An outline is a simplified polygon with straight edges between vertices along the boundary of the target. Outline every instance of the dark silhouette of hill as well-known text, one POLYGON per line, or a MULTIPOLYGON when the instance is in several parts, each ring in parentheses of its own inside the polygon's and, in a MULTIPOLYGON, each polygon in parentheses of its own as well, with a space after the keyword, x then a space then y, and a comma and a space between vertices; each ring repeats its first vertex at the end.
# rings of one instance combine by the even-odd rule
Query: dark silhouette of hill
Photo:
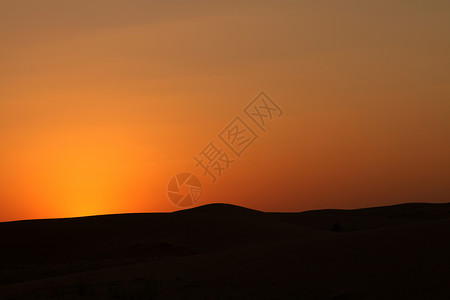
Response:
POLYGON ((222 203, 212 203, 214 204, 209 204, 201 206, 183 210, 176 212, 177 213, 195 213, 227 215, 242 215, 257 214, 261 214, 261 211, 251 209, 240 206, 230 204, 222 203))
POLYGON ((450 231, 450 204, 411 203, 400 205, 350 210, 322 210, 297 213, 267 213, 227 204, 212 204, 172 213, 127 214, 97 216, 78 218, 22 221, 0 223, 2 242, 0 249, 0 299, 75 299, 79 298, 100 299, 227 299, 231 298, 258 299, 286 298, 291 299, 450 299, 449 281, 450 277, 450 245, 448 238, 450 231))
POLYGON ((450 203, 408 203, 396 205, 350 210, 331 209, 310 211, 298 213, 272 213, 273 216, 283 221, 315 229, 328 230, 333 230, 334 225, 339 224, 339 231, 352 231, 363 230, 396 225, 420 221, 439 219, 450 217, 450 203))

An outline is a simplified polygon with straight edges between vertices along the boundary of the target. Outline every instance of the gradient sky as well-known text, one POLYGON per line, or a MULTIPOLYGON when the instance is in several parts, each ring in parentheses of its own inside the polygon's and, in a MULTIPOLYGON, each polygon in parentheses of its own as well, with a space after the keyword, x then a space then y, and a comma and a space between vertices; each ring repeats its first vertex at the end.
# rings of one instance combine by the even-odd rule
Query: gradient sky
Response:
POLYGON ((324 208, 352 208, 414 201, 449 202, 450 195, 450 4, 447 0, 307 1, 259 1, 39 0, 0 0, 0 221, 34 218, 50 218, 113 213, 171 211, 176 209, 167 199, 166 186, 172 176, 183 171, 193 172, 203 181, 205 190, 199 204, 225 202, 268 211, 295 211, 324 208), (193 159, 263 89, 285 111, 236 163, 214 184, 196 167, 193 159))

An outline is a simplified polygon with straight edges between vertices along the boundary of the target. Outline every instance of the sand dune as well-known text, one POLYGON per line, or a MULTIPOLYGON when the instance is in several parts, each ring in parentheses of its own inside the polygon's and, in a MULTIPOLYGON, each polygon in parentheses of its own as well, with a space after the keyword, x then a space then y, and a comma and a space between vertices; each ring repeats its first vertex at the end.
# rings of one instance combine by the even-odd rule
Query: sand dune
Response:
POLYGON ((412 203, 401 205, 352 210, 326 210, 297 213, 267 213, 225 204, 214 204, 172 213, 110 215, 68 219, 38 220, 0 223, 0 233, 3 238, 0 253, 0 299, 70 299, 77 298, 100 299, 308 299, 450 299, 450 242, 450 204, 430 204, 412 203))

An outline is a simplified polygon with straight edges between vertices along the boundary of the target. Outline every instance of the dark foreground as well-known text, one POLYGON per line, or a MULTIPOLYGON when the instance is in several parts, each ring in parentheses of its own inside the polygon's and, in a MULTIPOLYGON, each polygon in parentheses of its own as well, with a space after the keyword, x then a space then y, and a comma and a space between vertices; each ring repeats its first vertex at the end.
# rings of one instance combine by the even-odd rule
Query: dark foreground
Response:
POLYGON ((265 213, 225 204, 209 205, 176 213, 111 215, 70 219, 42 220, 0 223, 0 299, 269 299, 450 299, 450 204, 412 204, 354 210, 327 210, 298 213, 265 213))

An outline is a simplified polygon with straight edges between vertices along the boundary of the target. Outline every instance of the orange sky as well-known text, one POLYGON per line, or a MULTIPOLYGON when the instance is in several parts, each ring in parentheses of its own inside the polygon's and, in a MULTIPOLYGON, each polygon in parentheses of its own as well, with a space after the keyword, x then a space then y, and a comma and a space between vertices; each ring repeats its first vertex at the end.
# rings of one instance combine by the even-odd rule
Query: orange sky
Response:
POLYGON ((205 189, 199 204, 226 202, 269 211, 295 211, 324 208, 352 208, 415 201, 448 203, 450 194, 450 6, 448 1, 246 1, 39 0, 0 0, 0 165, 0 221, 34 218, 63 217, 110 213, 172 211, 176 208, 167 200, 166 187, 171 177, 180 172, 193 172, 202 180, 205 189), (213 185, 192 159, 237 116, 242 115, 244 107, 262 90, 268 93, 285 111, 230 169, 213 185))

